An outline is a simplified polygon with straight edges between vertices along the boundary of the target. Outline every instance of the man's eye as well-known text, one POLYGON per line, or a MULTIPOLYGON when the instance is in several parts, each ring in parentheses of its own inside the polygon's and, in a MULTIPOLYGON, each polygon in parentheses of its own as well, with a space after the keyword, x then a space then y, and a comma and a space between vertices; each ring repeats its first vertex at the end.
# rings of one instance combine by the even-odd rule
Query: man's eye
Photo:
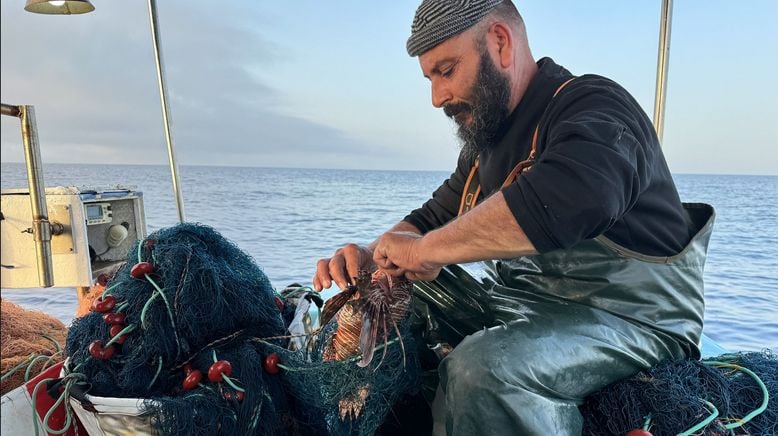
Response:
POLYGON ((446 70, 441 72, 441 76, 447 78, 451 77, 455 69, 453 66, 446 70))

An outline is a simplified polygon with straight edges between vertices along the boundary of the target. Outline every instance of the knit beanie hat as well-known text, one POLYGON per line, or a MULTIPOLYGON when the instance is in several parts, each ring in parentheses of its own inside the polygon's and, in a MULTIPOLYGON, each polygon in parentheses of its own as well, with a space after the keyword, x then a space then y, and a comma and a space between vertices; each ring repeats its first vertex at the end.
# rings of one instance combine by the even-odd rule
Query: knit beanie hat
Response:
POLYGON ((416 11, 411 30, 411 34, 406 45, 409 55, 413 57, 420 55, 451 37, 456 35, 470 28, 502 2, 502 0, 423 0, 416 11))

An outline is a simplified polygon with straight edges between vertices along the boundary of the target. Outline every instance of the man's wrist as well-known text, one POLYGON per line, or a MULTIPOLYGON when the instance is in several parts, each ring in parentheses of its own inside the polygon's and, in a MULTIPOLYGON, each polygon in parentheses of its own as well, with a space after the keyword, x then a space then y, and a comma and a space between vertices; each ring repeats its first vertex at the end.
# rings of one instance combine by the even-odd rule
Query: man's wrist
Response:
POLYGON ((442 266, 447 264, 442 252, 439 249, 440 245, 438 241, 439 233, 436 229, 427 233, 418 240, 417 250, 418 262, 425 267, 432 268, 442 266))

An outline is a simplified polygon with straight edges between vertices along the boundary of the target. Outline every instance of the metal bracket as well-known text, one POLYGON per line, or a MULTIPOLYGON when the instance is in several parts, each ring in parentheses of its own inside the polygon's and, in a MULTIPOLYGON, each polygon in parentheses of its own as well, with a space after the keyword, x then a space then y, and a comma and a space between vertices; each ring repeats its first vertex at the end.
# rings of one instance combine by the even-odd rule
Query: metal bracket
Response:
POLYGON ((72 232, 72 212, 69 205, 51 205, 48 210, 50 222, 54 225, 58 224, 62 226, 63 230, 60 234, 53 233, 51 238, 52 254, 69 254, 75 251, 72 232))

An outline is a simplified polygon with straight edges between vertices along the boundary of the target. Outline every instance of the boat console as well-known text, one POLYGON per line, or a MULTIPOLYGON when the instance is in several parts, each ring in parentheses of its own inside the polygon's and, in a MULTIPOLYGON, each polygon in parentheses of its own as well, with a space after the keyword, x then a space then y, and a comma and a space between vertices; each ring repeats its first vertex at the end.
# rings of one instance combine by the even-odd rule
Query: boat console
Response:
MULTIPOLYGON (((134 187, 66 187, 46 188, 45 193, 49 221, 52 227, 51 246, 54 287, 90 287, 94 278, 102 271, 125 260, 134 243, 146 236, 146 227, 142 192, 136 191, 134 187)), ((33 218, 30 206, 29 189, 7 189, 0 193, 0 206, 2 214, 0 224, 2 275, 0 281, 1 288, 40 288, 34 236, 32 229, 33 218)))

